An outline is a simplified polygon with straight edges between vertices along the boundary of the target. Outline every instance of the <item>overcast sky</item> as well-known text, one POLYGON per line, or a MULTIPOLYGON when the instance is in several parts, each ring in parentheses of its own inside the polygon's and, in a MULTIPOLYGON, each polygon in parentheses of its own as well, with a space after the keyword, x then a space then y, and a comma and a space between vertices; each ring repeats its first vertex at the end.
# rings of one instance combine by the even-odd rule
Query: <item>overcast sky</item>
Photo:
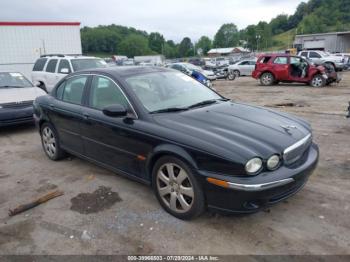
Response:
POLYGON ((90 0, 13 0, 0 0, 0 20, 5 21, 78 21, 82 23, 82 26, 88 26, 105 25, 113 23, 118 25, 131 26, 149 32, 156 31, 162 33, 167 40, 172 39, 179 42, 185 35, 196 41, 202 35, 207 35, 212 38, 220 26, 224 23, 235 23, 240 30, 250 24, 255 24, 260 21, 269 21, 277 15, 282 13, 289 14, 293 14, 297 6, 303 0, 98 0, 94 1, 90 0))

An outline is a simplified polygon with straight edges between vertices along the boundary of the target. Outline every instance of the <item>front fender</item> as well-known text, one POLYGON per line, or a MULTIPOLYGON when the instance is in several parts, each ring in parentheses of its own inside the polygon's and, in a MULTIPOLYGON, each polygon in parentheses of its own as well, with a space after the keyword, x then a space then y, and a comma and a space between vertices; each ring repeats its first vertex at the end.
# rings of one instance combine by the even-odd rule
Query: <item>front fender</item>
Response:
POLYGON ((148 172, 148 176, 151 177, 152 173, 152 169, 155 163, 161 156, 168 155, 172 155, 177 157, 183 160, 189 164, 191 169, 198 169, 197 163, 195 161, 191 155, 184 149, 183 148, 176 145, 170 144, 162 144, 155 147, 152 153, 148 155, 146 162, 146 164, 148 172))

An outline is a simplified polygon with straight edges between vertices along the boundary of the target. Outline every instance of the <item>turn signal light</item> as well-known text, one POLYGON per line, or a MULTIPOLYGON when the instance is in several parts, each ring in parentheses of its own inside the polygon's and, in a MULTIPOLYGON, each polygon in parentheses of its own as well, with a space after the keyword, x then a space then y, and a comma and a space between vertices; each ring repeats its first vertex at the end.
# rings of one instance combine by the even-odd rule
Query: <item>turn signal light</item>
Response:
POLYGON ((207 178, 206 180, 210 183, 221 187, 228 188, 229 186, 228 182, 221 180, 213 178, 207 178))

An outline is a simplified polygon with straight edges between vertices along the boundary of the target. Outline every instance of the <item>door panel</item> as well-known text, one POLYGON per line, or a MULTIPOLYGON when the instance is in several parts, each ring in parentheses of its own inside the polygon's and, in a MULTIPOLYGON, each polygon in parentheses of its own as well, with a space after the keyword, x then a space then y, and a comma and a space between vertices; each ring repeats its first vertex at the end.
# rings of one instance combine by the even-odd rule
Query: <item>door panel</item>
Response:
POLYGON ((273 62, 273 68, 277 79, 286 80, 290 79, 289 78, 289 61, 288 57, 276 57, 274 61, 273 62))
POLYGON ((85 108, 83 113, 85 118, 82 127, 82 137, 85 149, 85 155, 88 157, 117 169, 139 176, 141 172, 140 160, 138 159, 137 148, 140 148, 140 143, 138 143, 139 137, 132 129, 133 127, 133 123, 126 123, 123 118, 116 118, 105 116, 101 111, 89 108, 85 108))
POLYGON ((85 88, 88 81, 88 76, 75 76, 62 83, 57 90, 57 99, 52 98, 52 102, 50 104, 49 116, 51 121, 54 125, 58 132, 61 144, 64 147, 80 154, 84 154, 84 149, 81 137, 81 125, 83 120, 82 109, 81 105, 83 100, 85 88))
POLYGON ((137 120, 126 121, 124 117, 111 117, 104 115, 102 111, 104 107, 115 104, 119 104, 123 106, 131 112, 130 104, 125 95, 112 79, 102 76, 94 76, 92 80, 89 92, 88 106, 83 109, 84 122, 82 128, 82 135, 86 156, 96 160, 112 167, 138 176, 142 176, 142 172, 140 172, 140 161, 137 152, 142 147, 139 141, 143 139, 132 129, 134 124, 137 120))

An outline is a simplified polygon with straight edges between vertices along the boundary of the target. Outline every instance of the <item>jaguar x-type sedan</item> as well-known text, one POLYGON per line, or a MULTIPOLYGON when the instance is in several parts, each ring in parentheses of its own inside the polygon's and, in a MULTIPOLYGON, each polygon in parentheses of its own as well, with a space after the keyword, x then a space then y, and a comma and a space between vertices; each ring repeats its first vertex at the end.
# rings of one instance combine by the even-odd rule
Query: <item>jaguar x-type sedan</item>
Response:
POLYGON ((88 160, 120 174, 151 185, 162 207, 171 214, 182 219, 190 219, 202 213, 206 208, 227 212, 254 212, 285 199, 299 191, 305 184, 318 162, 318 146, 313 143, 310 125, 305 121, 295 117, 260 107, 252 106, 229 100, 185 74, 171 69, 151 67, 121 67, 75 72, 59 82, 50 95, 37 98, 34 104, 35 119, 40 131, 44 151, 51 160, 63 158, 66 152, 88 160))

